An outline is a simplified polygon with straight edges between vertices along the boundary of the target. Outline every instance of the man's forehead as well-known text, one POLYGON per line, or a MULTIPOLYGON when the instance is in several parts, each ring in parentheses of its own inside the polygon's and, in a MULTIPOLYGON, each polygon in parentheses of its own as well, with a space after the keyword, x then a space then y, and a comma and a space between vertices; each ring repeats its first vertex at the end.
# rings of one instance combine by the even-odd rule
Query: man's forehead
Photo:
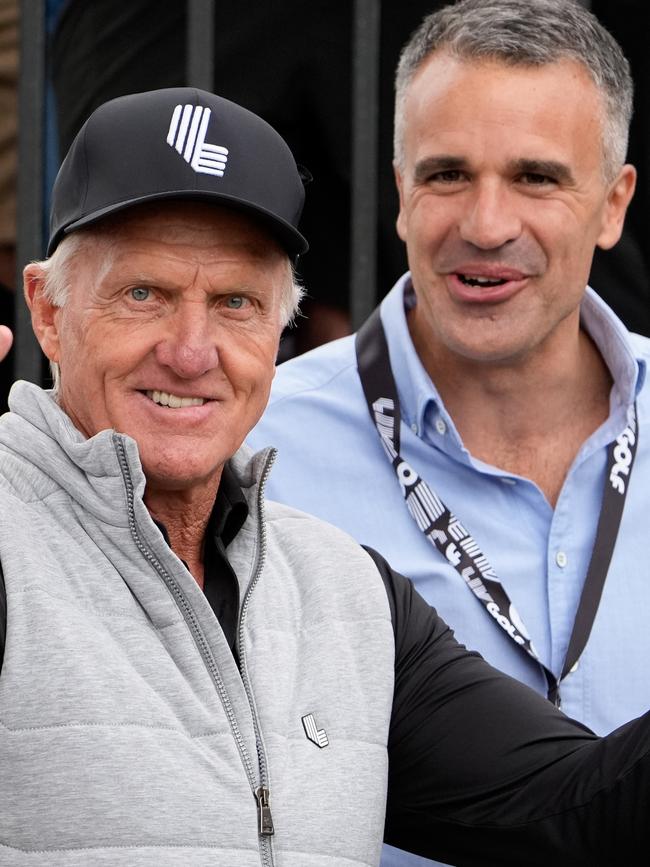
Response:
MULTIPOLYGON (((585 67, 577 61, 565 59, 538 65, 508 64, 499 59, 463 59, 443 51, 436 51, 421 67, 411 83, 407 96, 405 115, 405 139, 439 138, 455 132, 473 131, 478 135, 481 124, 483 133, 492 128, 511 128, 517 135, 528 132, 549 144, 555 135, 561 133, 570 137, 602 134, 603 108, 600 92, 585 67), (576 125, 579 115, 581 126, 576 125)), ((543 154, 529 154, 536 158, 543 154)))
POLYGON ((569 57, 560 57, 541 63, 518 62, 498 55, 472 56, 464 56, 442 46, 425 58, 414 75, 406 94, 416 93, 421 88, 428 89, 435 85, 441 90, 462 72, 477 71, 481 74, 474 86, 481 88, 480 78, 488 79, 496 76, 506 79, 529 79, 538 75, 552 75, 559 80, 573 81, 577 80, 588 90, 597 92, 597 88, 592 76, 586 66, 577 59, 569 57))

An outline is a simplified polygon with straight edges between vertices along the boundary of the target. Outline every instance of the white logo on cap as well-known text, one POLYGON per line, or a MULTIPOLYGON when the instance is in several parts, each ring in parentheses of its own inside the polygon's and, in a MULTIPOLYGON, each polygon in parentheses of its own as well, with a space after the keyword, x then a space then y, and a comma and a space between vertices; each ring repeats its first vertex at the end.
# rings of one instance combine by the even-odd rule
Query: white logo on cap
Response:
POLYGON ((206 143, 205 138, 212 110, 206 107, 187 104, 176 106, 173 112, 167 137, 167 143, 175 149, 196 172, 214 175, 223 176, 227 161, 228 149, 223 147, 206 143))

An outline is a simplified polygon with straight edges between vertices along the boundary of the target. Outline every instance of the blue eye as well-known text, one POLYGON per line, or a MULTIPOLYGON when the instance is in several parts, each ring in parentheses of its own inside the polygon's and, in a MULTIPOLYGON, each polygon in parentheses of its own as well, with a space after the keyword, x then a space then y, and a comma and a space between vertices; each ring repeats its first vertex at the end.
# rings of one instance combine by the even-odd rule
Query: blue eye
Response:
POLYGON ((227 306, 231 309, 240 309, 244 306, 245 300, 243 296, 230 296, 226 302, 227 306))
POLYGON ((139 301, 146 301, 149 297, 150 291, 147 287, 138 286, 131 289, 131 294, 134 300, 139 301))

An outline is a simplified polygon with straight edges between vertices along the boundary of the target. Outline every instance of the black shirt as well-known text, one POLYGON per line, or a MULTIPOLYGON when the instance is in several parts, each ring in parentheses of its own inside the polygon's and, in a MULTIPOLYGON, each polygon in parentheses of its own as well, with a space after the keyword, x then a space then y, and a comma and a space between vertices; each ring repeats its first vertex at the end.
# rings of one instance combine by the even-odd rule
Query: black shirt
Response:
MULTIPOLYGON (((232 652, 236 657, 236 640, 239 606, 239 588, 236 576, 227 558, 226 549, 236 536, 243 525, 248 515, 248 506, 242 491, 228 465, 225 465, 215 502, 207 524, 203 545, 204 583, 204 593, 221 626, 232 652)), ((169 540, 165 525, 156 522, 168 544, 169 540)))

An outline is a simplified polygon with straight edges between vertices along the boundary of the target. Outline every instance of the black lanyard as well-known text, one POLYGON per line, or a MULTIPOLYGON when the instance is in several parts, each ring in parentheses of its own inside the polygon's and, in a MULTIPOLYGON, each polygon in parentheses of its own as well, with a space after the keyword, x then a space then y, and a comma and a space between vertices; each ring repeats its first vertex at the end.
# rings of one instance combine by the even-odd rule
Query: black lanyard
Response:
POLYGON ((370 414, 388 458, 392 465, 410 513, 424 535, 457 571, 497 624, 506 631, 512 640, 541 666, 547 679, 549 700, 560 706, 559 684, 575 665, 586 645, 596 614, 617 536, 638 442, 635 405, 625 431, 608 447, 608 464, 596 537, 562 671, 558 678, 540 661, 519 615, 489 562, 467 529, 409 464, 400 456, 400 406, 390 363, 387 343, 378 307, 356 334, 356 351, 359 374, 370 414))

